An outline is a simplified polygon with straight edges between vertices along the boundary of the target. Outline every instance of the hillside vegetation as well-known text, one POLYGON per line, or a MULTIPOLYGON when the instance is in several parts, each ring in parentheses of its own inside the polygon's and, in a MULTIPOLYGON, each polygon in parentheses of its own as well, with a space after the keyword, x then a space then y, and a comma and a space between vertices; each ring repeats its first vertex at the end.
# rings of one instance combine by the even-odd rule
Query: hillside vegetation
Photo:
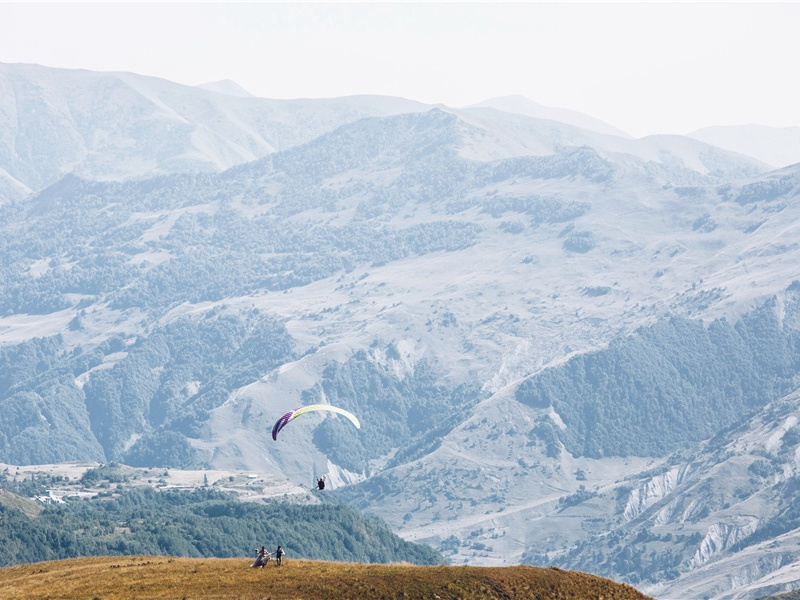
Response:
POLYGON ((489 567, 412 566, 403 564, 379 565, 286 560, 279 569, 271 562, 265 569, 250 569, 248 558, 204 559, 128 556, 69 560, 25 565, 0 569, 0 586, 5 600, 97 598, 104 600, 161 599, 170 598, 259 600, 268 599, 392 599, 409 598, 472 599, 514 599, 560 600, 598 598, 621 600, 642 600, 648 597, 629 586, 584 573, 524 566, 499 568, 489 567))
POLYGON ((23 512, 25 499, 17 497, 16 504, 0 501, 0 566, 76 557, 141 554, 195 557, 232 557, 253 554, 263 544, 281 543, 293 556, 314 559, 378 563, 407 562, 417 564, 441 564, 442 556, 433 549, 401 540, 378 518, 363 516, 349 506, 331 503, 304 506, 283 502, 260 503, 239 501, 230 495, 203 488, 192 492, 154 490, 145 488, 108 492, 108 497, 71 500, 64 504, 49 505, 35 517, 23 512))
POLYGON ((800 590, 791 591, 768 596, 766 596, 758 600, 800 600, 800 590))

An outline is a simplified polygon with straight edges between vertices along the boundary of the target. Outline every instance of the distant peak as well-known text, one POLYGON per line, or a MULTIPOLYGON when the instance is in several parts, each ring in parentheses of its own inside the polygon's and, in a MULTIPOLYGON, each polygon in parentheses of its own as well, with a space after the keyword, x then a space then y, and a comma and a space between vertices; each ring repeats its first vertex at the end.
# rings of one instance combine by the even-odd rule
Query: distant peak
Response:
POLYGON ((196 87, 201 89, 231 96, 242 97, 253 97, 255 96, 233 81, 228 79, 223 80, 197 85, 196 87))
POLYGON ((591 131, 628 138, 632 137, 625 132, 598 119, 573 110, 549 107, 537 103, 521 95, 509 95, 489 99, 466 108, 489 108, 505 112, 518 114, 535 118, 553 120, 591 131))
POLYGON ((523 106, 545 108, 543 105, 539 104, 520 94, 511 94, 513 95, 500 96, 491 98, 477 104, 474 106, 497 106, 501 105, 510 106, 523 106))

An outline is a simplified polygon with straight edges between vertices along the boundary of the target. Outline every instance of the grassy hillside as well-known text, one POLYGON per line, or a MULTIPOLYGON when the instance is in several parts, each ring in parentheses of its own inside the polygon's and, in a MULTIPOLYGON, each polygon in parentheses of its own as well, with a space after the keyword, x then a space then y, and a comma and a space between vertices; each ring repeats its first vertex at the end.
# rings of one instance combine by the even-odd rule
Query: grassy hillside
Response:
POLYGON ((4 489, 0 488, 0 506, 18 510, 29 517, 33 517, 39 514, 43 509, 42 505, 31 499, 22 497, 4 489))
POLYGON ((337 599, 417 598, 464 599, 523 599, 554 600, 584 599, 645 600, 649 598, 629 586, 584 573, 526 566, 501 568, 483 567, 414 566, 404 564, 374 565, 293 560, 289 557, 279 569, 271 561, 265 569, 249 569, 250 559, 204 559, 129 556, 75 559, 0 568, 0 587, 4 600, 65 599, 88 599, 117 600, 190 598, 194 600, 337 599))

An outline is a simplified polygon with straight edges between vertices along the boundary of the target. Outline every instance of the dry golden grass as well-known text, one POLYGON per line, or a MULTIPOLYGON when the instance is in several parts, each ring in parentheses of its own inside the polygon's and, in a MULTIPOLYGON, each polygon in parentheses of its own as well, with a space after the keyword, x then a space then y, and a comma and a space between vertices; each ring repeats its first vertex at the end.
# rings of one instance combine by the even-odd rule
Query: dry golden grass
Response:
POLYGON ((7 600, 65 599, 74 600, 150 600, 167 599, 208 600, 337 600, 409 599, 440 600, 472 599, 601 600, 643 600, 649 598, 629 586, 584 573, 526 566, 500 567, 378 565, 288 560, 278 569, 272 560, 264 569, 249 569, 250 559, 203 559, 127 556, 75 559, 28 564, 0 569, 0 598, 7 600))

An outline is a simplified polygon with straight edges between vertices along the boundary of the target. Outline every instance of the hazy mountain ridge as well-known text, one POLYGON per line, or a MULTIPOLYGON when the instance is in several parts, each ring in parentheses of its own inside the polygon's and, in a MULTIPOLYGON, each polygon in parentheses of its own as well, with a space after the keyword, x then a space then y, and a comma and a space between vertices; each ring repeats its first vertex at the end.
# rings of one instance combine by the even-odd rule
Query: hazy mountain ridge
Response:
POLYGON ((483 129, 461 152, 479 160, 517 156, 542 156, 558 153, 565 148, 588 147, 614 163, 618 169, 642 172, 655 181, 676 185, 706 185, 714 181, 747 178, 771 169, 767 164, 743 154, 727 151, 687 137, 672 135, 652 135, 639 139, 581 128, 569 121, 561 122, 525 114, 507 113, 495 108, 481 106, 456 111, 459 116, 483 129))
POLYGON ((196 87, 203 89, 229 95, 244 97, 253 97, 253 94, 252 94, 240 86, 235 81, 225 79, 227 80, 222 80, 199 85, 196 87))
MULTIPOLYGON (((0 205, 0 362, 1 460, 12 462, 119 459, 141 464, 246 468, 272 472, 308 486, 316 473, 328 472, 332 488, 363 481, 345 492, 357 504, 386 518, 405 537, 434 545, 457 562, 501 563, 568 559, 623 578, 669 578, 672 590, 718 564, 719 578, 739 568, 725 566, 757 544, 733 552, 732 546, 760 532, 785 505, 764 503, 757 511, 698 519, 689 532, 663 514, 656 534, 648 515, 677 489, 714 481, 711 469, 667 457, 679 444, 694 445, 788 392, 797 376, 797 273, 798 166, 769 172, 757 161, 674 135, 632 140, 509 112, 441 108, 361 119, 374 99, 338 99, 330 121, 318 118, 319 136, 294 132, 290 147, 222 172, 167 175, 142 181, 98 183, 70 175, 30 198, 0 205), (275 444, 267 433, 281 412, 310 401, 331 402, 359 411, 364 427, 359 432, 334 419, 307 417, 275 444), (614 420, 569 414, 590 407, 624 419, 623 402, 603 404, 597 397, 619 395, 635 405, 639 371, 652 374, 661 387, 646 389, 658 419, 633 418, 634 441, 614 420), (600 382, 605 365, 616 365, 619 382, 595 397, 582 392, 579 404, 529 391, 533 380, 576 394, 600 382), (656 557, 642 561, 612 545, 595 557, 580 543, 618 526, 617 543, 636 550, 657 534, 656 557), (741 369, 728 378, 719 368, 732 355, 741 369), (761 379, 752 373, 761 359, 769 367, 761 379), (703 415, 702 427, 677 427, 703 415), (640 527, 633 536, 614 519, 640 527), (720 317, 714 338, 703 329, 720 317)), ((285 126, 309 116, 307 105, 284 101, 285 126)), ((735 584, 753 588, 777 568, 766 550, 760 575, 735 584)))
POLYGON ((217 172, 308 140, 342 124, 368 115, 382 115, 426 109, 425 105, 406 100, 376 97, 316 100, 273 100, 231 95, 130 73, 100 73, 88 71, 56 69, 24 64, 0 64, 0 164, 2 200, 19 199, 26 193, 35 192, 68 173, 99 180, 120 180, 189 171, 217 172))
MULTIPOLYGON (((88 179, 111 180, 142 178, 185 171, 216 172, 306 142, 343 124, 370 116, 382 116, 428 110, 430 106, 399 98, 368 96, 314 100, 273 100, 215 91, 214 85, 192 87, 130 73, 99 73, 81 70, 52 69, 36 65, 4 64, 0 66, 0 131, 5 144, 0 144, 0 199, 16 199, 49 185, 65 174, 72 173, 88 179)), ((573 138, 605 137, 628 149, 624 133, 579 113, 546 109, 520 98, 500 98, 460 111, 465 114, 487 107, 512 113, 516 119, 538 121, 539 137, 545 122, 570 131, 556 134, 569 145, 577 145, 573 138)), ((522 141, 525 154, 542 143, 530 140, 522 141)), ((648 143, 639 143, 641 154, 648 143)), ((552 153, 552 142, 544 153, 552 153)))
POLYGON ((487 107, 541 119, 546 119, 575 126, 585 130, 625 137, 630 137, 628 134, 606 123, 575 111, 547 107, 534 102, 522 96, 508 96, 489 99, 472 106, 475 107, 487 107))
POLYGON ((792 165, 800 162, 800 127, 770 127, 751 124, 739 126, 715 126, 703 128, 688 134, 688 136, 700 140, 718 147, 752 156, 776 168, 792 165))

